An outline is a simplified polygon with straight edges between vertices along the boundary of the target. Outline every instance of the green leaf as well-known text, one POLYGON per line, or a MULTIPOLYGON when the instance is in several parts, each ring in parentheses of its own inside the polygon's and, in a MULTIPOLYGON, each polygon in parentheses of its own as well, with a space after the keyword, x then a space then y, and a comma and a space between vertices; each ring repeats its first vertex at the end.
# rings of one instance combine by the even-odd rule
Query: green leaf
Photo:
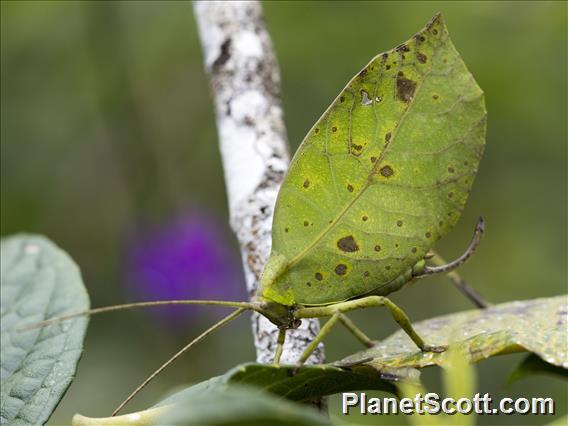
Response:
MULTIPOLYGON (((477 387, 477 380, 474 367, 468 361, 468 354, 464 352, 467 348, 457 345, 450 345, 447 351, 445 361, 442 365, 443 369, 443 384, 445 395, 450 396, 457 400, 461 398, 469 398, 474 395, 477 387)), ((476 423, 474 415, 468 414, 457 413, 452 415, 450 424, 454 426, 472 426, 476 423)))
MULTIPOLYGON (((568 296, 563 295, 555 297, 505 303, 480 310, 475 310, 443 316, 414 324, 416 331, 427 343, 435 345, 454 345, 469 356, 469 362, 477 362, 495 355, 515 352, 528 351, 537 355, 547 363, 568 369, 568 354, 566 350, 566 341, 568 341, 568 296)), ((421 353, 403 331, 398 331, 372 348, 359 352, 335 364, 363 362, 379 370, 405 367, 420 368, 432 365, 442 365, 448 357, 448 352, 440 353, 421 353)))
POLYGON ((182 398, 157 420, 156 424, 179 425, 235 425, 252 426, 277 425, 281 426, 290 425, 331 425, 327 419, 306 406, 277 398, 269 394, 261 392, 254 388, 241 386, 234 386, 222 390, 216 389, 206 393, 195 394, 190 397, 182 398))
POLYGON ((486 115, 483 94, 452 44, 441 15, 436 15, 432 21, 412 38, 391 51, 378 55, 353 78, 309 132, 296 153, 278 196, 273 225, 273 249, 262 284, 263 296, 285 305, 296 303, 310 305, 335 303, 372 292, 386 294, 397 289, 388 284, 407 272, 422 259, 431 247, 457 223, 475 178, 485 142, 486 115))
POLYGON ((509 385, 517 381, 532 375, 538 374, 561 378, 568 379, 568 369, 549 364, 531 352, 511 374, 507 382, 509 385))
POLYGON ((170 406, 162 406, 124 415, 99 418, 86 417, 79 414, 74 415, 72 421, 72 426, 113 426, 142 425, 154 425, 159 420, 157 419, 172 407, 170 406))
MULTIPOLYGON (((447 397, 451 397, 455 400, 462 398, 470 398, 476 392, 476 377, 474 367, 468 361, 468 357, 463 354, 459 347, 453 345, 448 348, 447 356, 442 365, 443 369, 443 394, 447 397)), ((471 413, 468 415, 460 413, 449 415, 443 413, 433 414, 427 413, 425 404, 423 403, 421 408, 424 414, 419 415, 413 415, 408 417, 409 424, 413 426, 436 426, 440 425, 457 426, 467 426, 475 424, 476 413, 471 413)), ((416 382, 400 381, 397 385, 401 391, 402 395, 407 398, 414 399, 418 394, 425 395, 429 392, 420 382, 416 382)))
MULTIPOLYGON (((373 368, 358 367, 357 371, 350 371, 327 365, 304 366, 294 375, 292 366, 276 366, 251 363, 247 363, 236 367, 230 370, 222 376, 216 377, 183 390, 167 398, 155 406, 161 406, 178 402, 180 398, 187 398, 216 390, 238 385, 254 386, 257 390, 271 393, 295 401, 315 400, 320 397, 337 393, 363 389, 370 390, 380 390, 392 393, 397 393, 393 380, 402 378, 388 373, 384 377, 373 368)), ((408 378, 407 372, 402 370, 403 378, 408 378)))
MULTIPOLYGON (((312 401, 324 396, 336 393, 363 389, 370 390, 380 390, 396 394, 397 390, 393 382, 402 378, 411 379, 416 378, 415 370, 397 370, 397 375, 389 373, 379 373, 374 368, 363 366, 356 366, 357 372, 326 365, 303 366, 295 375, 292 366, 278 366, 250 363, 246 363, 233 368, 223 375, 218 376, 176 392, 161 401, 149 409, 135 413, 109 418, 88 418, 77 414, 73 420, 73 425, 78 426, 86 425, 135 424, 153 424, 161 414, 171 409, 176 410, 179 405, 184 406, 190 401, 198 401, 199 403, 190 402, 191 406, 209 405, 209 400, 217 399, 218 404, 224 403, 223 393, 246 387, 246 393, 257 398, 274 400, 274 395, 281 398, 275 400, 279 403, 283 398, 294 401, 312 401)), ((248 424, 257 418, 247 418, 251 413, 246 409, 237 420, 248 424)), ((186 418, 185 408, 182 408, 183 423, 194 420, 186 418)), ((259 417, 263 421, 279 422, 279 419, 259 417)), ((240 397, 235 410, 242 412, 240 397)), ((209 418, 205 424, 216 424, 209 418)), ((265 408, 270 408, 273 403, 269 401, 265 408)), ((265 416, 264 411, 260 410, 258 416, 265 416)), ((200 417, 196 424, 206 419, 200 417)), ((198 415, 210 415, 209 411, 198 415)), ((226 421, 224 415, 221 421, 226 421)))
POLYGON ((2 424, 35 425, 44 423, 55 408, 72 380, 80 356, 87 323, 87 318, 80 318, 33 330, 21 331, 21 327, 43 321, 60 315, 69 314, 89 308, 89 300, 80 275, 79 269, 67 254, 43 237, 30 235, 20 235, 1 240, 1 288, 2 292, 1 307, 1 418, 2 424))
POLYGON ((568 415, 567 415, 560 417, 560 418, 549 423, 547 423, 547 426, 566 426, 564 425, 568 424, 568 415))
MULTIPOLYGON (((272 424, 280 425, 309 424, 329 424, 326 420, 319 416, 311 409, 275 396, 279 392, 294 399, 306 394, 305 390, 300 389, 295 392, 292 388, 292 383, 299 387, 311 386, 315 387, 322 386, 322 392, 325 385, 332 385, 332 378, 352 383, 354 379, 349 380, 349 374, 336 368, 320 366, 316 368, 308 367, 312 370, 310 374, 298 374, 299 379, 290 378, 291 368, 282 368, 256 364, 245 364, 234 368, 222 376, 215 377, 177 392, 147 410, 115 417, 91 418, 78 415, 73 416, 73 426, 96 425, 141 425, 164 424, 173 425, 177 424, 192 425, 257 425, 272 424), (270 378, 281 383, 273 387, 269 383, 270 378), (327 383, 323 384, 320 376, 327 376, 327 383), (307 376, 311 378, 318 386, 310 382, 307 376), (251 386, 257 383, 261 386, 251 386)), ((395 390, 391 384, 388 389, 395 390)), ((309 395, 321 395, 314 392, 309 395)), ((371 378, 364 378, 368 383, 371 378)), ((376 371, 372 374, 377 377, 376 371)))

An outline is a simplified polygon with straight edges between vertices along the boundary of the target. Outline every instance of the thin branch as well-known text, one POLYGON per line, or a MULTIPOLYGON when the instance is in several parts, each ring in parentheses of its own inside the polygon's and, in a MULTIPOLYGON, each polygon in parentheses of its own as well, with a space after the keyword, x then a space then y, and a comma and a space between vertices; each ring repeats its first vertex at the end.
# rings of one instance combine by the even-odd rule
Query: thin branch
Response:
MULTIPOLYGON (((209 78, 214 101, 219 139, 229 203, 231 224, 240 244, 248 291, 251 297, 255 294, 260 275, 270 252, 272 219, 276 197, 289 163, 286 134, 280 97, 280 76, 271 40, 267 31, 260 4, 256 1, 219 1, 215 2, 195 1, 194 9, 204 54, 205 69, 209 78)), ((258 362, 269 363, 273 360, 277 343, 278 329, 262 316, 254 313, 252 318, 253 330, 258 362)), ((313 319, 304 320, 301 328, 288 332, 281 360, 284 363, 295 363, 302 352, 319 331, 319 322, 313 319)), ((321 363, 324 359, 323 345, 319 347, 310 358, 308 363, 321 363)))

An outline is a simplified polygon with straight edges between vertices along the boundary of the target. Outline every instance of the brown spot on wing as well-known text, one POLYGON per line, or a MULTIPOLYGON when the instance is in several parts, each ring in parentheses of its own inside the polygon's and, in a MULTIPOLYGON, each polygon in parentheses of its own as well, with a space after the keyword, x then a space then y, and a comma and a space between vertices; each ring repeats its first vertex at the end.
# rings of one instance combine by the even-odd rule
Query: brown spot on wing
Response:
POLYGON ((354 252, 359 250, 359 247, 356 242, 354 238, 350 235, 347 236, 342 238, 338 240, 337 245, 339 249, 345 252, 354 252))
POLYGON ((398 73, 396 82, 397 90, 397 97, 401 100, 405 102, 409 102, 413 98, 416 87, 416 82, 407 78, 403 76, 401 72, 398 73))
POLYGON ((345 275, 345 274, 347 271, 347 266, 344 264, 338 264, 335 268, 335 273, 338 275, 345 275))
POLYGON ((309 179, 305 179, 304 184, 303 182, 303 187, 306 188, 308 188, 310 184, 310 183, 309 179))
POLYGON ((380 170, 380 174, 384 177, 391 177, 394 173, 394 171, 391 166, 387 165, 384 165, 380 170))

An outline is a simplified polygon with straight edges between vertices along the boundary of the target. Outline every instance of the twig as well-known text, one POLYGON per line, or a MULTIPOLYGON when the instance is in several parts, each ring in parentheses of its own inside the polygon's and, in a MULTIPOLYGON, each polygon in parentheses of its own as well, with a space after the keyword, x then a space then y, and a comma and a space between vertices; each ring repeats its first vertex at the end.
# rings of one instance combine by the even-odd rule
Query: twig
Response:
MULTIPOLYGON (((220 1, 216 2, 196 1, 193 6, 204 54, 205 69, 210 80, 216 115, 216 119, 229 203, 231 225, 240 244, 248 291, 251 297, 256 290, 259 278, 270 251, 272 218, 277 194, 289 163, 286 134, 280 97, 280 76, 270 37, 267 31, 260 4, 256 1, 220 1)), ((252 317, 253 331, 258 363, 271 363, 275 353, 278 330, 265 318, 255 313, 252 317)), ((294 364, 303 350, 320 330, 318 320, 304 320, 301 328, 288 332, 281 363, 294 364)), ((322 363, 324 359, 323 345, 308 359, 309 363, 322 363)))

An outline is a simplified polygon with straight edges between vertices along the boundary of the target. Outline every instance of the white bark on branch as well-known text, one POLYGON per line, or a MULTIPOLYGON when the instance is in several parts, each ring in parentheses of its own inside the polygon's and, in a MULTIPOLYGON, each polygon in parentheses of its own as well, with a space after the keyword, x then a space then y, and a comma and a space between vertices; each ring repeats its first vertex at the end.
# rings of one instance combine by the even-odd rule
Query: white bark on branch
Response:
MULTIPOLYGON (((240 244, 249 296, 253 296, 257 288, 259 279, 270 251, 272 219, 278 190, 288 167, 289 159, 286 134, 280 97, 280 79, 278 67, 259 1, 195 1, 194 10, 204 54, 205 68, 210 81, 215 107, 216 119, 230 210, 230 222, 240 244)), ((255 313, 251 316, 258 363, 272 363, 276 346, 277 328, 262 316, 255 313)), ((288 364, 295 363, 301 353, 319 331, 319 321, 315 320, 304 320, 300 329, 288 331, 281 362, 288 364)), ((319 345, 307 363, 322 363, 324 359, 323 345, 319 345)))

